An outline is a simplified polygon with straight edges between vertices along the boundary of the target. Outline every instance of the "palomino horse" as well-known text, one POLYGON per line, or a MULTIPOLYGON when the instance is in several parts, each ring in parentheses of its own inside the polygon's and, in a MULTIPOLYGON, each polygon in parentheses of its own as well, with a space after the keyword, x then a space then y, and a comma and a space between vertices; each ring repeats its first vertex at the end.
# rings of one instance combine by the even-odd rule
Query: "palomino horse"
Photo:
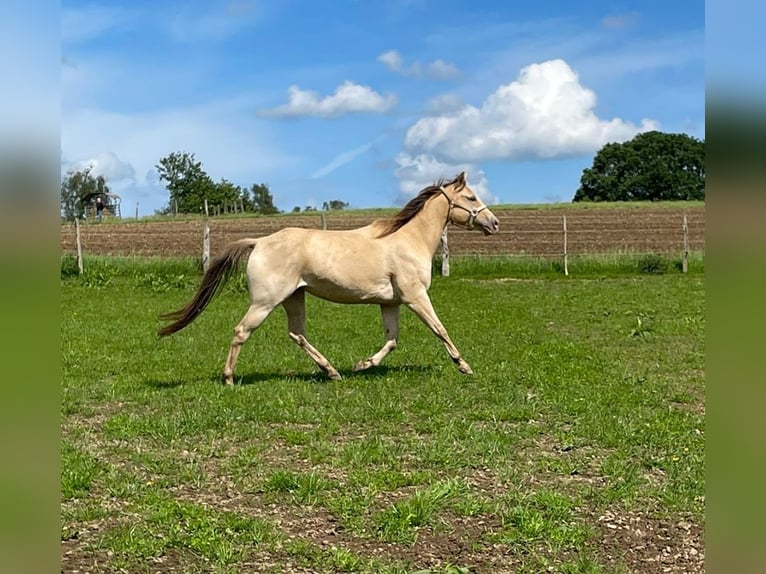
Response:
POLYGON ((424 189, 391 219, 376 221, 362 228, 340 231, 294 228, 286 228, 267 236, 256 239, 246 238, 228 244, 208 268, 194 297, 185 307, 161 316, 173 322, 159 330, 159 336, 166 336, 185 328, 207 307, 219 289, 236 269, 239 262, 246 258, 250 307, 236 327, 223 372, 225 384, 233 384, 233 373, 242 344, 280 303, 286 311, 289 335, 331 379, 341 380, 340 374, 324 356, 307 341, 305 330, 305 292, 332 302, 348 304, 378 304, 381 309, 386 343, 373 355, 357 363, 353 370, 358 371, 379 365, 385 356, 396 348, 399 328, 399 307, 403 304, 418 316, 442 342, 460 372, 472 375, 472 369, 461 356, 435 312, 427 292, 430 286, 432 261, 444 228, 450 223, 471 229, 476 223, 486 236, 499 231, 499 221, 467 185, 465 172, 461 172, 454 180, 435 184, 424 189))

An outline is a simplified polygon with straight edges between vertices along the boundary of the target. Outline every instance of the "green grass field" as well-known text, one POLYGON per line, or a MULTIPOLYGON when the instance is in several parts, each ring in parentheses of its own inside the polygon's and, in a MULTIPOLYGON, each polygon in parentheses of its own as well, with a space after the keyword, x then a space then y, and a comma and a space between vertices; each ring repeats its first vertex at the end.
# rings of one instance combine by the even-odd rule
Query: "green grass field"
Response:
POLYGON ((559 572, 563 573, 696 572, 704 571, 704 277, 700 257, 685 276, 669 266, 664 274, 639 273, 632 265, 591 264, 569 277, 496 262, 489 267, 453 261, 453 277, 435 277, 430 296, 444 324, 476 375, 459 375, 438 340, 410 313, 403 310, 400 346, 378 369, 355 375, 350 366, 380 347, 383 333, 376 306, 339 306, 308 298, 308 337, 342 373, 344 381, 329 383, 287 335, 284 313, 278 308, 242 350, 233 389, 219 383, 233 327, 247 308, 241 281, 234 281, 194 324, 168 339, 157 340, 158 315, 187 302, 200 276, 190 261, 88 260, 84 277, 73 275, 68 260, 62 270, 62 571, 123 572, 559 572))

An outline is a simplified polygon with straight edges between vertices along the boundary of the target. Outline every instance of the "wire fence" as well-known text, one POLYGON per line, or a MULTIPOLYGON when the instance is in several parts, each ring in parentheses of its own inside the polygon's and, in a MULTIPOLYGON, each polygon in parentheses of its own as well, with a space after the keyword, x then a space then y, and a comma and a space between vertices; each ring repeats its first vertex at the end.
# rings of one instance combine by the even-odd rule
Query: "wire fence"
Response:
MULTIPOLYGON (((685 255, 694 252, 705 252, 705 221, 704 206, 684 208, 622 208, 506 210, 494 211, 500 222, 500 233, 485 238, 480 232, 450 226, 446 238, 447 257, 471 255, 547 258, 560 258, 566 268, 569 257, 611 253, 649 253, 685 255)), ((207 259, 228 242, 245 237, 262 237, 285 227, 296 227, 340 230, 360 227, 380 218, 379 214, 330 213, 253 217, 215 217, 186 220, 146 221, 127 221, 100 225, 95 223, 79 225, 80 249, 94 255, 133 256, 199 256, 205 251, 207 259)), ((61 238, 62 253, 77 253, 76 225, 62 225, 61 238)))

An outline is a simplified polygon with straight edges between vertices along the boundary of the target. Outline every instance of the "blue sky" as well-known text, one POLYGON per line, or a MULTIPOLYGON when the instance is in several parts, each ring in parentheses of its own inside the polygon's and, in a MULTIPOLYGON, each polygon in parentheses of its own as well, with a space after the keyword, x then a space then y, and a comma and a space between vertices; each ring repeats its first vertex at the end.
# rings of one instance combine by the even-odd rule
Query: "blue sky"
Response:
POLYGON ((332 1, 266 0, 88 2, 62 1, 61 94, 62 172, 93 163, 123 200, 123 213, 150 214, 167 203, 168 195, 153 169, 161 157, 175 151, 192 151, 215 180, 226 178, 240 185, 267 182, 281 210, 341 199, 356 207, 398 206, 428 183, 466 168, 471 185, 490 203, 533 203, 572 200, 581 174, 603 143, 628 140, 641 130, 656 129, 704 138, 705 72, 704 2, 533 2, 429 0, 332 1))

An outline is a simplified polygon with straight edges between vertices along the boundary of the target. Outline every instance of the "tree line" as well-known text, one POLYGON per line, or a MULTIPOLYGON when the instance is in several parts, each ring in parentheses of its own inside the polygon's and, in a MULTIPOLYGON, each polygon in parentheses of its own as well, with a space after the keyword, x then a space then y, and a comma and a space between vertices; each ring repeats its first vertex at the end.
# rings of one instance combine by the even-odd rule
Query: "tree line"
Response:
MULTIPOLYGON (((572 202, 601 201, 669 201, 705 199, 705 142, 688 135, 652 131, 642 133, 623 143, 607 143, 595 155, 592 166, 583 170, 579 186, 574 195, 572 202)), ((203 169, 202 162, 196 159, 193 153, 175 152, 162 158, 156 166, 160 181, 164 182, 169 195, 169 202, 156 214, 185 213, 201 213, 206 199, 209 206, 227 206, 231 209, 264 214, 280 213, 268 185, 264 183, 252 184, 249 188, 236 185, 226 179, 215 182, 203 169)), ((109 193, 109 186, 103 175, 92 175, 92 166, 81 170, 68 172, 61 185, 61 202, 62 214, 66 219, 82 218, 84 211, 82 199, 94 193, 109 193)), ((332 211, 346 209, 349 204, 340 200, 323 201, 322 211, 332 211)), ((314 206, 294 206, 292 213, 318 211, 314 206)))
MULTIPOLYGON (((155 212, 156 215, 203 213, 206 199, 209 207, 224 211, 243 211, 267 215, 281 213, 280 209, 274 204, 274 198, 267 183, 255 183, 249 187, 239 186, 224 178, 216 182, 206 173, 201 162, 191 152, 173 152, 159 160, 155 168, 169 195, 167 204, 155 212)), ((85 200, 95 193, 105 195, 112 192, 104 175, 94 176, 92 165, 82 169, 68 171, 61 184, 61 214, 66 220, 83 219, 86 209, 85 200)), ((341 210, 350 206, 346 201, 332 200, 323 202, 322 210, 327 211, 341 210)), ((317 211, 314 206, 296 207, 291 212, 317 211)))

